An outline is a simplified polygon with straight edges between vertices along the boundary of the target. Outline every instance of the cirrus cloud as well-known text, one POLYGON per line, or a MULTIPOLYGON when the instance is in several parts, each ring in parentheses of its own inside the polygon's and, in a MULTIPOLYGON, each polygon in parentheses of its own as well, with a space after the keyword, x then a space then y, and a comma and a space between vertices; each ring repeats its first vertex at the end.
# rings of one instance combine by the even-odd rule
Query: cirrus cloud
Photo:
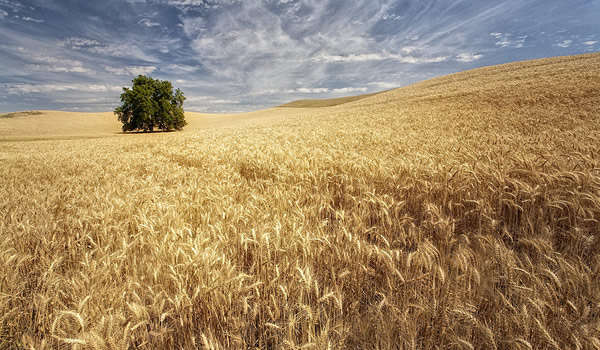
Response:
POLYGON ((460 62, 470 62, 481 59, 484 56, 480 54, 463 53, 461 53, 457 55, 456 60, 460 62))
POLYGON ((118 67, 104 66, 105 70, 111 73, 118 75, 128 76, 147 75, 152 73, 157 70, 157 66, 128 66, 118 67))

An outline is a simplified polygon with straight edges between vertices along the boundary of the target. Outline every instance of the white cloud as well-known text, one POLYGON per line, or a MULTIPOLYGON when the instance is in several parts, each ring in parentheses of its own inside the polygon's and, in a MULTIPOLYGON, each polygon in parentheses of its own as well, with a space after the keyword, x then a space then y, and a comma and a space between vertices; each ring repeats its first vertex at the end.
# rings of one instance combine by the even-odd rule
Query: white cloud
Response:
POLYGON ((240 101, 221 99, 215 99, 213 100, 208 100, 207 103, 214 104, 239 104, 240 102, 240 101))
POLYGON ((5 11, 0 9, 0 18, 3 18, 8 16, 8 13, 5 11))
POLYGON ((98 54, 117 57, 129 57, 131 52, 131 48, 126 44, 122 44, 120 45, 106 45, 94 46, 87 48, 87 51, 98 54))
POLYGON ((143 19, 139 21, 138 20, 138 24, 145 25, 143 26, 149 27, 160 26, 160 24, 149 19, 143 19))
POLYGON ((519 42, 515 42, 514 47, 517 48, 523 48, 524 46, 525 39, 524 41, 524 39, 522 40, 517 41, 519 42))
POLYGON ((9 8, 14 12, 18 12, 26 8, 23 6, 20 2, 7 0, 0 0, 0 5, 2 5, 9 8))
MULTIPOLYGON (((240 104, 241 101, 225 99, 219 99, 212 96, 207 96, 198 95, 186 97, 186 103, 195 107, 200 106, 204 106, 208 104, 212 105, 219 104, 240 104)), ((203 111, 209 108, 203 107, 203 111)))
POLYGON ((524 47, 524 45, 528 36, 526 35, 516 37, 516 39, 512 39, 512 34, 506 33, 493 32, 489 35, 499 40, 494 44, 503 48, 520 48, 524 47))
POLYGON ((400 49, 401 52, 405 54, 410 54, 417 50, 417 48, 413 46, 405 46, 400 49))
POLYGON ((95 46, 99 46, 102 45, 98 41, 91 39, 76 37, 73 37, 65 39, 59 43, 59 46, 70 47, 68 48, 77 49, 82 49, 95 46))
POLYGON ((563 48, 565 48, 569 47, 572 42, 572 40, 563 40, 562 42, 555 44, 557 46, 563 48))
POLYGON ((582 43, 585 45, 590 46, 594 45, 598 43, 598 41, 586 41, 582 43))
POLYGON ((494 44, 503 48, 507 47, 511 45, 511 42, 505 39, 499 41, 494 44))
POLYGON ((82 104, 114 104, 116 100, 119 100, 115 97, 108 97, 104 98, 92 97, 72 97, 74 98, 62 99, 57 99, 53 101, 57 103, 82 104))
POLYGON ((25 21, 33 22, 37 23, 41 23, 45 22, 41 19, 35 19, 27 16, 25 17, 20 18, 25 21))
POLYGON ((8 95, 20 94, 41 93, 51 93, 69 91, 74 90, 80 92, 121 92, 123 87, 104 84, 71 84, 67 83, 59 84, 24 84, 19 83, 6 85, 8 95))
POLYGON ((34 71, 55 72, 70 72, 85 73, 92 74, 95 72, 91 70, 80 66, 71 67, 52 65, 29 64, 25 66, 30 70, 34 71))
POLYGON ((201 7, 209 9, 215 9, 221 7, 225 5, 231 5, 239 2, 242 0, 167 0, 167 4, 173 6, 183 9, 190 7, 201 7))
POLYGON ((111 73, 118 75, 126 75, 133 76, 142 75, 146 75, 150 74, 158 68, 155 66, 129 66, 117 67, 105 66, 105 70, 111 73))
POLYGON ((426 58, 428 57, 422 57, 406 56, 397 54, 383 53, 370 53, 368 54, 352 54, 344 56, 345 55, 331 55, 325 54, 312 58, 311 61, 316 62, 334 63, 349 62, 364 62, 371 61, 394 60, 404 63, 416 64, 427 63, 435 63, 447 61, 448 56, 441 56, 426 58))
POLYGON ((60 64, 70 66, 82 66, 83 62, 76 60, 70 59, 63 57, 41 56, 42 55, 32 54, 34 55, 30 55, 29 60, 30 60, 37 63, 54 64, 60 64))
POLYGON ((184 18, 181 24, 183 28, 184 32, 187 36, 193 36, 206 31, 207 29, 207 24, 205 19, 201 17, 193 17, 189 18, 184 18))
POLYGON ((58 44, 61 46, 76 50, 86 51, 99 54, 103 54, 111 56, 122 57, 127 56, 127 45, 122 45, 118 46, 112 45, 105 45, 96 40, 92 39, 76 37, 72 37, 65 39, 58 44))
POLYGON ((186 65, 182 64, 170 64, 163 67, 161 67, 161 71, 170 71, 174 73, 180 73, 178 74, 185 73, 192 73, 198 70, 197 66, 186 65))
POLYGON ((483 55, 479 54, 463 53, 461 53, 457 55, 456 60, 460 62, 471 62, 479 59, 483 57, 483 55))
POLYGON ((333 93, 336 94, 347 94, 355 92, 366 92, 368 89, 364 87, 358 87, 360 88, 352 87, 345 87, 343 88, 337 88, 332 90, 333 93))
POLYGON ((404 18, 403 16, 394 14, 393 13, 391 14, 385 14, 380 18, 385 21, 390 20, 396 21, 400 20, 404 18))
POLYGON ((311 60, 317 62, 337 63, 338 62, 355 62, 376 61, 388 59, 384 55, 376 53, 372 53, 370 54, 353 54, 345 56, 339 55, 330 55, 324 54, 316 57, 311 60))
POLYGON ((385 89, 390 89, 399 87, 402 84, 392 82, 388 82, 380 81, 378 82, 371 82, 366 85, 370 86, 374 86, 385 89))
POLYGON ((191 102, 206 101, 212 98, 211 96, 186 96, 186 102, 191 102))
POLYGON ((135 43, 111 43, 107 44, 99 42, 98 40, 78 37, 72 37, 62 40, 59 44, 59 46, 65 47, 73 50, 89 52, 95 54, 116 57, 122 57, 133 58, 150 61, 154 61, 154 58, 148 56, 141 50, 138 47, 135 43))
POLYGON ((300 88, 293 90, 292 90, 288 92, 294 93, 294 92, 310 94, 315 94, 326 93, 330 91, 328 88, 300 88))
POLYGON ((268 95, 285 93, 288 94, 295 94, 299 93, 304 94, 324 94, 328 93, 339 94, 344 94, 356 92, 367 92, 369 88, 363 87, 354 87, 332 88, 334 89, 326 88, 312 88, 302 87, 297 89, 277 90, 269 90, 259 91, 251 94, 254 95, 268 95))
POLYGON ((407 56, 395 55, 391 55, 390 58, 399 61, 403 63, 417 64, 428 63, 438 63, 442 62, 447 61, 449 57, 447 56, 440 56, 428 58, 407 56))
POLYGON ((62 57, 44 56, 33 54, 28 54, 27 59, 32 62, 25 67, 32 71, 55 72, 70 72, 94 74, 95 72, 92 70, 84 67, 81 61, 66 58, 62 57))

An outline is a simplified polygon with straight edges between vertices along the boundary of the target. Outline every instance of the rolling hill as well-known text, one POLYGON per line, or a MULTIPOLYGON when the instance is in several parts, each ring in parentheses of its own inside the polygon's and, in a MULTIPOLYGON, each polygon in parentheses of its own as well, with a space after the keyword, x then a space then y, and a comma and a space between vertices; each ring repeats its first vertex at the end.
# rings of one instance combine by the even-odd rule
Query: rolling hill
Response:
POLYGON ((0 301, 0 348, 198 348, 215 349, 280 348, 385 349, 398 348, 533 349, 600 349, 600 53, 520 62, 462 72, 343 103, 296 103, 310 108, 280 108, 232 116, 189 115, 190 125, 181 133, 121 134, 115 116, 70 114, 54 112, 0 119, 0 301))

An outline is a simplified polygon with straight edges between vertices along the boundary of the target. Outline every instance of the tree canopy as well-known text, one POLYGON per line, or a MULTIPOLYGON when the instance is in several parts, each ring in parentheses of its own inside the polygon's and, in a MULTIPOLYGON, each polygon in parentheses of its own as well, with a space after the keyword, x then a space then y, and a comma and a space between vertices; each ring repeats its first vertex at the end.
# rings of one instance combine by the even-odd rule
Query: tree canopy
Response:
POLYGON ((153 132, 155 128, 166 131, 181 130, 187 123, 184 117, 183 105, 185 98, 182 91, 177 89, 173 93, 173 87, 170 81, 163 81, 142 75, 140 75, 132 80, 133 84, 132 88, 123 87, 123 92, 120 97, 123 104, 115 109, 114 112, 123 124, 122 131, 132 131, 141 130, 147 132, 153 132))

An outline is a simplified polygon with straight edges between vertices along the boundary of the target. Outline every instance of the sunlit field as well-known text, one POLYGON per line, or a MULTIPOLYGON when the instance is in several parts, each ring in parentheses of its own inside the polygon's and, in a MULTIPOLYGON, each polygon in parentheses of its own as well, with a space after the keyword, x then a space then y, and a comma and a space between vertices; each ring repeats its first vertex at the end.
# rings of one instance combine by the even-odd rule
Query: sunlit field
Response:
POLYGON ((436 349, 600 349, 600 53, 510 64, 455 74, 331 107, 313 108, 279 108, 249 114, 224 116, 187 114, 189 124, 182 133, 122 134, 115 115, 72 115, 56 112, 0 118, 0 349, 436 349), (74 117, 78 125, 58 121, 74 117))

